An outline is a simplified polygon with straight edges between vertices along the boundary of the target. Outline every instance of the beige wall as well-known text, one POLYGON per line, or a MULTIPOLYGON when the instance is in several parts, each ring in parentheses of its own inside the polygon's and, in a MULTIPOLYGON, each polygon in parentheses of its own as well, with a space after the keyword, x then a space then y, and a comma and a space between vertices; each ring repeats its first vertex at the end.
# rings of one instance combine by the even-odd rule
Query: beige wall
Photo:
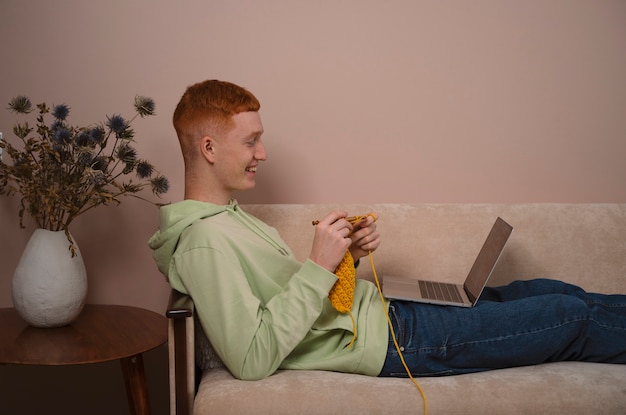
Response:
MULTIPOLYGON (((626 2, 620 0, 442 1, 202 1, 0 1, 0 129, 9 140, 15 117, 3 108, 13 95, 27 94, 36 102, 66 103, 72 107, 71 121, 86 124, 116 113, 129 114, 135 94, 149 95, 156 100, 158 116, 137 122, 140 154, 154 162, 170 179, 173 188, 165 200, 176 201, 182 196, 182 164, 170 119, 177 100, 189 84, 209 78, 229 80, 250 88, 261 100, 269 160, 260 168, 258 189, 238 198, 242 202, 280 203, 329 202, 626 202, 626 2)), ((162 312, 168 289, 153 264, 145 242, 157 227, 157 211, 140 201, 126 200, 120 208, 104 208, 81 217, 72 228, 88 265, 91 302, 133 304, 162 312)), ((0 307, 11 306, 10 277, 31 230, 18 229, 16 199, 1 198, 0 209, 0 307)), ((164 413, 160 388, 157 413, 164 413)))

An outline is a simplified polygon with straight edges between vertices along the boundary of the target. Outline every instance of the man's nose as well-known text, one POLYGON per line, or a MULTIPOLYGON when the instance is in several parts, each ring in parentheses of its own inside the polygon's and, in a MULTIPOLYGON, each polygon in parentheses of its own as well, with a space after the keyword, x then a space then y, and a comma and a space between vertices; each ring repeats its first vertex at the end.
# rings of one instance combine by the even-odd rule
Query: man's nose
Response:
POLYGON ((259 142, 256 149, 255 155, 255 159, 264 161, 265 160, 267 159, 267 156, 264 144, 262 143, 264 142, 259 142))

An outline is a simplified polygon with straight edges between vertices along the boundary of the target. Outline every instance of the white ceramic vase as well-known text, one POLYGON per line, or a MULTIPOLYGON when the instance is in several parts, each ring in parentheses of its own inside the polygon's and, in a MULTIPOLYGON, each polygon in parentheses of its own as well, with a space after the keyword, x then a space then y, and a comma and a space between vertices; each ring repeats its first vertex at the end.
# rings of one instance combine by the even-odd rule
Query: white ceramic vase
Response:
POLYGON ((58 327, 70 324, 78 317, 84 305, 87 292, 87 280, 86 271, 83 260, 77 245, 74 257, 69 249, 69 242, 64 231, 51 231, 43 229, 37 229, 33 233, 26 246, 15 271, 12 283, 12 297, 14 306, 21 317, 31 326, 45 328, 58 327))

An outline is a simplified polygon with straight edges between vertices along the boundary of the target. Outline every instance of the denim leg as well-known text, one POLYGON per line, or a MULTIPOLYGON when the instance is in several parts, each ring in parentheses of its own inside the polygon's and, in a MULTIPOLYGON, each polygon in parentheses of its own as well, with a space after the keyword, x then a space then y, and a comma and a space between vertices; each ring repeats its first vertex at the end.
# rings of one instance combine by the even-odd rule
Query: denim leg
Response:
POLYGON ((626 316, 626 296, 621 294, 602 294, 586 292, 581 288, 577 286, 557 280, 545 279, 536 279, 525 281, 516 281, 506 286, 498 287, 486 287, 479 301, 496 301, 500 302, 509 301, 530 297, 551 294, 560 294, 577 297, 586 303, 588 307, 592 308, 596 307, 605 308, 612 313, 626 316))
POLYGON ((547 279, 534 279, 532 280, 523 280, 515 281, 506 286, 496 287, 486 287, 481 296, 480 301, 508 301, 528 297, 550 294, 562 294, 575 296, 589 302, 601 302, 609 305, 615 303, 616 307, 626 308, 624 304, 626 296, 620 294, 612 295, 589 293, 577 286, 557 280, 547 279))
MULTIPOLYGON (((587 293, 575 286, 552 280, 534 280, 513 283, 506 287, 490 288, 474 308, 449 307, 398 301, 392 301, 389 310, 394 329, 405 360, 414 376, 446 375, 468 373, 493 369, 568 360, 599 362, 626 363, 626 296, 587 293)), ((390 338, 387 358, 380 376, 407 376, 390 338)))

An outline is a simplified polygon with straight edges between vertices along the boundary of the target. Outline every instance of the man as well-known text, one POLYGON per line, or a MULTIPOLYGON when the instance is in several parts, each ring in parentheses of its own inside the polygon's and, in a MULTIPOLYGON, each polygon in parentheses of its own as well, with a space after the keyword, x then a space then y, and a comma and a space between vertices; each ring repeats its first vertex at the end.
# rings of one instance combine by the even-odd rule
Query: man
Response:
MULTIPOLYGON (((375 286, 367 281, 357 280, 352 313, 359 331, 355 339, 351 315, 339 313, 330 305, 328 294, 337 279, 333 272, 348 249, 356 261, 380 245, 380 235, 371 216, 352 226, 346 219, 347 212, 331 212, 315 226, 310 257, 303 263, 299 263, 274 229, 243 211, 233 198, 233 192, 252 189, 255 185, 257 166, 267 158, 262 140, 263 128, 259 114, 260 103, 250 92, 234 84, 212 80, 189 86, 176 108, 173 119, 185 162, 185 200, 162 208, 160 230, 149 240, 158 266, 174 289, 192 296, 202 327, 220 358, 235 377, 243 379, 259 379, 270 375, 278 369, 314 369, 340 371, 375 376, 407 376, 390 338, 386 313, 375 286)), ((550 279, 513 283, 506 287, 486 289, 478 305, 470 309, 392 301, 386 304, 405 359, 414 375, 437 375, 462 373, 560 360, 581 360, 626 363, 626 296, 590 294, 577 287, 550 279)))

